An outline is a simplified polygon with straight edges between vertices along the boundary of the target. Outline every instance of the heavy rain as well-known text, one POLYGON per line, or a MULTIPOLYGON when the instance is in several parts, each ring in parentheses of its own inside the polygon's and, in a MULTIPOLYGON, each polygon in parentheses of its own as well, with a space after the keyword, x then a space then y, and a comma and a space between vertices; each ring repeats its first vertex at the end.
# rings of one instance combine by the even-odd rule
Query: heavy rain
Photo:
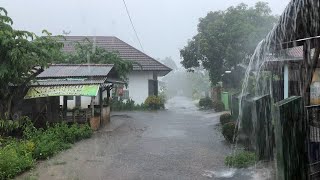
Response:
POLYGON ((242 0, 218 1, 202 0, 198 1, 168 0, 161 1, 133 0, 104 1, 92 0, 52 1, 48 2, 35 0, 23 2, 16 0, 0 2, 0 179, 50 179, 108 179, 113 180, 166 179, 265 180, 320 180, 320 66, 318 62, 320 53, 320 0, 242 0))

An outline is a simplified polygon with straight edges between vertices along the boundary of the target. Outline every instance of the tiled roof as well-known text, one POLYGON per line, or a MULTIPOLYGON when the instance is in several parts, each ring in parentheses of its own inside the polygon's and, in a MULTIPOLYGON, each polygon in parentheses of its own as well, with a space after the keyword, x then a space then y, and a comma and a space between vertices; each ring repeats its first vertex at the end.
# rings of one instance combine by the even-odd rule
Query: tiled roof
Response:
MULTIPOLYGON (((287 55, 290 57, 296 58, 303 59, 303 46, 296 46, 298 47, 289 48, 287 51, 287 55)), ((310 50, 311 56, 312 57, 313 57, 315 49, 314 48, 310 50)))
POLYGON ((105 83, 107 78, 105 77, 92 77, 90 78, 71 78, 53 79, 39 79, 35 81, 30 85, 33 86, 51 86, 68 85, 88 85, 97 84, 101 84, 105 83))
POLYGON ((87 40, 88 40, 96 44, 96 45, 109 51, 117 53, 122 59, 133 61, 139 64, 140 65, 134 64, 133 65, 133 70, 137 70, 137 71, 141 70, 150 71, 166 71, 169 73, 172 69, 159 62, 158 61, 142 52, 116 37, 110 36, 65 36, 65 40, 63 40, 63 41, 65 45, 63 49, 63 51, 68 52, 72 52, 75 50, 74 46, 74 42, 83 42, 87 40))
POLYGON ((66 77, 64 78, 71 77, 106 77, 113 67, 113 65, 111 64, 53 64, 55 65, 50 65, 49 68, 45 69, 42 73, 37 76, 37 79, 50 78, 59 78, 66 77))
MULTIPOLYGON (((270 65, 270 67, 282 67, 282 66, 285 61, 287 63, 291 63, 291 65, 298 65, 302 63, 303 61, 303 46, 297 46, 289 48, 280 50, 278 55, 276 56, 272 56, 274 55, 267 56, 267 65, 270 65)), ((310 50, 311 59, 312 58, 313 58, 315 50, 314 48, 310 50)), ((296 68, 300 68, 302 66, 296 66, 296 68)), ((318 65, 318 68, 320 68, 320 65, 318 65)))
MULTIPOLYGON (((290 48, 280 50, 278 55, 276 56, 278 57, 271 56, 267 58, 269 58, 268 61, 290 61, 299 60, 303 60, 303 46, 298 46, 290 48)), ((310 50, 311 56, 312 57, 313 57, 315 49, 314 48, 310 50)))

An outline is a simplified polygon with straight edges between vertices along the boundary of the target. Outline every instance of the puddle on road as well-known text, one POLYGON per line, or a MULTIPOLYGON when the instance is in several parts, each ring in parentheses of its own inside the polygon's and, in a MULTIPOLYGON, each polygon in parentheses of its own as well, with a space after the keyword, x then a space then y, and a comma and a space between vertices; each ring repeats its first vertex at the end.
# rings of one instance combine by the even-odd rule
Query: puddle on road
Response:
POLYGON ((182 130, 170 129, 163 129, 160 131, 148 131, 153 133, 149 133, 148 136, 154 138, 161 138, 178 137, 184 137, 186 136, 186 132, 182 130))

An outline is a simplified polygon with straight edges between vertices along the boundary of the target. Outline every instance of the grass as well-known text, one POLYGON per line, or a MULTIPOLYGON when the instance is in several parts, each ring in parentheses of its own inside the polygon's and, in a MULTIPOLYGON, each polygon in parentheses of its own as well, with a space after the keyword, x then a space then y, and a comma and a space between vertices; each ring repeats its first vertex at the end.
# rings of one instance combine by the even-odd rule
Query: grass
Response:
POLYGON ((225 160, 225 164, 228 166, 238 168, 246 168, 251 166, 254 165, 257 159, 255 153, 247 151, 243 151, 226 157, 225 160))

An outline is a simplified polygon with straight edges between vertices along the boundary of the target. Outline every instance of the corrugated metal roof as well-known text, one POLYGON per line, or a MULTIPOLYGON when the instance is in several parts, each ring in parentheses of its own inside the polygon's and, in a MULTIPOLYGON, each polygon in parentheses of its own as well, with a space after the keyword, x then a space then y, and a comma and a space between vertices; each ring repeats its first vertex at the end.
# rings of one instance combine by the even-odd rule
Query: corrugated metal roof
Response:
POLYGON ((108 51, 117 53, 122 59, 133 61, 139 64, 133 64, 133 70, 137 71, 141 70, 148 71, 166 71, 169 73, 172 69, 159 62, 153 58, 149 56, 135 48, 121 40, 116 37, 110 36, 65 36, 65 40, 61 41, 65 44, 63 50, 63 51, 67 52, 71 52, 75 51, 74 45, 75 43, 73 42, 81 42, 85 43, 85 41, 90 40, 88 41, 93 42, 98 46, 107 50, 108 51))
POLYGON ((90 78, 79 78, 77 79, 73 78, 55 79, 39 79, 32 82, 31 86, 50 86, 67 85, 87 85, 98 84, 102 84, 106 82, 107 78, 105 77, 94 77, 90 78))
POLYGON ((72 77, 106 77, 113 67, 113 65, 109 64, 54 64, 56 65, 51 65, 40 74, 36 77, 39 79, 44 78, 51 78, 72 77))

